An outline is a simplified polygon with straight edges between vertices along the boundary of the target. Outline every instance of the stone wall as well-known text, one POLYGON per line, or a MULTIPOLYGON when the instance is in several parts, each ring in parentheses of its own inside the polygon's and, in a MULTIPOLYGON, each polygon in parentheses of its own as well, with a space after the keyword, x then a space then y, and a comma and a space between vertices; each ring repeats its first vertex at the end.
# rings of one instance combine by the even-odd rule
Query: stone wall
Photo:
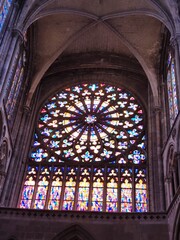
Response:
POLYGON ((11 209, 9 208, 0 208, 0 240, 42 240, 68 240, 72 239, 89 240, 122 240, 168 240, 168 227, 166 214, 160 213, 109 213, 89 212, 59 211, 37 210, 11 209))

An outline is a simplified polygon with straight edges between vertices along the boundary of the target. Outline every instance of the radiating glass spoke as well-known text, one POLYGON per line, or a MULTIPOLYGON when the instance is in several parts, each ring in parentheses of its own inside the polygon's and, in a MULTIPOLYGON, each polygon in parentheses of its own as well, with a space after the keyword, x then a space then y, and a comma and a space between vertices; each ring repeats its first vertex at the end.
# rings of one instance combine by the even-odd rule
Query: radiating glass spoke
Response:
POLYGON ((124 89, 102 83, 84 83, 73 87, 69 87, 56 94, 50 99, 45 104, 40 111, 39 119, 35 132, 29 162, 38 166, 32 167, 28 167, 27 175, 22 192, 20 204, 20 208, 29 208, 57 210, 99 211, 114 212, 130 212, 134 211, 141 212, 145 212, 148 210, 147 197, 148 195, 146 181, 146 162, 147 157, 146 148, 146 136, 144 126, 144 113, 141 107, 131 93, 124 89))

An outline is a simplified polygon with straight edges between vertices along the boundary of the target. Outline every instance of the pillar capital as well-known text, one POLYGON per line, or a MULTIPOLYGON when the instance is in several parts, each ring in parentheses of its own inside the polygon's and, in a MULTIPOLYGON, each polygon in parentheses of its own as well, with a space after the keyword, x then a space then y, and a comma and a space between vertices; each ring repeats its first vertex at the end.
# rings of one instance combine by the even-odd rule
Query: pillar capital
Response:
POLYGON ((28 116, 31 112, 31 108, 29 106, 25 105, 23 108, 25 114, 26 113, 28 116))
POLYGON ((176 152, 174 156, 175 161, 180 161, 180 152, 176 152))
POLYGON ((171 37, 170 41, 170 45, 174 48, 178 45, 180 45, 180 33, 179 33, 175 34, 175 35, 171 37))
POLYGON ((159 105, 157 105, 153 107, 154 114, 155 113, 160 113, 162 111, 162 107, 159 105))
POLYGON ((15 26, 12 30, 12 34, 15 36, 19 37, 24 45, 25 45, 26 40, 27 41, 26 37, 26 33, 24 33, 21 31, 22 30, 16 27, 15 26))

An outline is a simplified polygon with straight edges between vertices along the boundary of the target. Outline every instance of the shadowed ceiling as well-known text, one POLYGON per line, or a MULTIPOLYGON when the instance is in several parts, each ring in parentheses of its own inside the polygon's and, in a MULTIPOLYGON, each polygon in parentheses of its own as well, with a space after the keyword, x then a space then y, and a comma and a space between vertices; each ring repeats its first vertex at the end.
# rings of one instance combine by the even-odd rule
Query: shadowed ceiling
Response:
MULTIPOLYGON (((33 72, 32 84, 29 94, 30 98, 46 71, 47 73, 50 66, 52 70, 53 63, 59 59, 59 69, 61 66, 62 58, 75 54, 80 57, 83 54, 90 54, 95 56, 100 53, 106 54, 107 56, 112 54, 120 56, 127 60, 126 62, 127 68, 131 67, 132 62, 139 65, 139 69, 146 75, 154 95, 157 96, 157 74, 159 69, 160 55, 163 34, 165 26, 155 16, 160 16, 157 10, 151 2, 147 0, 90 0, 56 0, 52 1, 47 1, 44 5, 38 4, 38 0, 33 3, 30 11, 34 13, 29 17, 29 25, 33 26, 34 32, 33 72)), ((95 65, 98 65, 97 60, 95 65)))

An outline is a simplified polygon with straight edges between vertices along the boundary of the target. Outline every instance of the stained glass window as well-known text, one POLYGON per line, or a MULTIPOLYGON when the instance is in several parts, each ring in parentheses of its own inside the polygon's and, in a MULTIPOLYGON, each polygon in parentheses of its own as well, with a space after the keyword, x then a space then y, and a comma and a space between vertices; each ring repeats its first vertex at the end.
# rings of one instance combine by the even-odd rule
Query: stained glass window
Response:
POLYGON ((148 208, 147 175, 147 162, 145 120, 145 114, 143 108, 133 94, 122 88, 102 83, 85 83, 63 89, 46 101, 40 111, 39 116, 34 135, 28 163, 28 167, 20 200, 20 208, 26 208, 60 210, 95 211, 118 212, 146 212, 148 208))
POLYGON ((14 74, 12 80, 11 78, 11 83, 9 87, 8 85, 9 90, 7 94, 6 108, 6 112, 9 120, 11 124, 13 120, 13 114, 15 111, 15 110, 17 107, 20 94, 19 94, 22 88, 22 86, 24 79, 24 68, 25 62, 24 64, 25 56, 25 52, 23 52, 18 55, 18 60, 16 56, 15 61, 17 61, 17 65, 13 66, 13 70, 15 66, 16 67, 14 72, 12 73, 14 74))
POLYGON ((176 82, 175 69, 175 62, 171 52, 169 52, 167 66, 167 82, 168 98, 169 108, 170 122, 170 126, 172 126, 176 117, 178 113, 178 109, 177 94, 176 82))
POLYGON ((12 3, 12 0, 4 0, 4 2, 3 0, 1 4, 0 2, 1 7, 0 5, 0 32, 2 31, 3 27, 9 11, 10 7, 12 3))

